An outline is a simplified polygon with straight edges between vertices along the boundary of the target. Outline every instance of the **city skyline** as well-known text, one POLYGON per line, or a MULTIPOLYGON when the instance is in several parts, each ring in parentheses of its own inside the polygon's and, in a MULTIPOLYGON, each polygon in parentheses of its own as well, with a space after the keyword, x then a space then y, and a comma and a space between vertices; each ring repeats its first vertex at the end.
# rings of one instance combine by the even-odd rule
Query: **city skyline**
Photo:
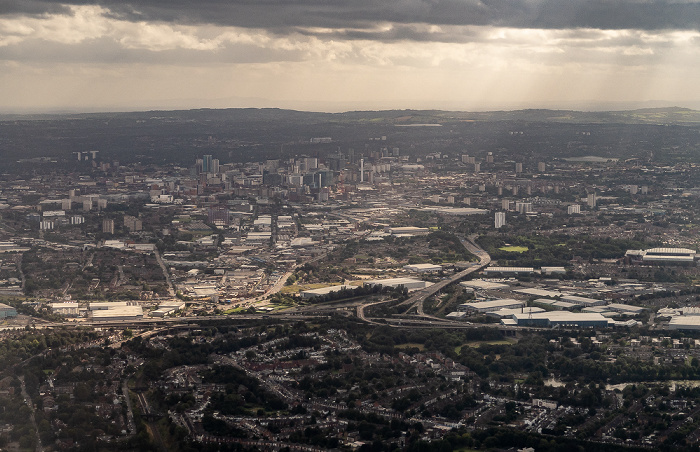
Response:
POLYGON ((583 1, 431 1, 327 3, 306 0, 298 2, 224 2, 209 0, 192 4, 76 0, 71 2, 35 1, 8 1, 0 9, 1 112, 83 111, 187 108, 274 107, 327 111, 362 109, 419 108, 467 110, 535 108, 617 109, 638 106, 700 106, 700 93, 693 76, 700 67, 698 43, 700 39, 700 6, 697 2, 583 1))

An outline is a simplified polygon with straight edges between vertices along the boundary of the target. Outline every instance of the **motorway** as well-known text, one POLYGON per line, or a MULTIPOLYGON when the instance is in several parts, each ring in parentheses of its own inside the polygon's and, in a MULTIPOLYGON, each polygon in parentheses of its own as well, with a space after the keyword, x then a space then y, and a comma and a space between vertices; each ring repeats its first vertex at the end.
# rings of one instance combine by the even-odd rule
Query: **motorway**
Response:
POLYGON ((318 319, 320 315, 309 315, 294 313, 271 313, 269 314, 243 314, 221 315, 197 316, 165 317, 156 317, 133 320, 127 320, 85 321, 72 323, 55 323, 47 324, 48 327, 60 327, 74 325, 77 327, 84 326, 88 326, 106 328, 106 327, 141 328, 151 325, 186 324, 186 323, 210 321, 242 321, 261 320, 271 318, 292 321, 318 319))
POLYGON ((491 258, 486 252, 474 243, 475 236, 470 236, 469 238, 459 237, 461 243, 469 252, 479 257, 480 262, 462 271, 457 273, 451 277, 422 290, 418 291, 401 305, 410 305, 406 312, 415 307, 418 316, 426 316, 423 309, 424 301, 429 297, 441 290, 445 287, 463 278, 472 273, 480 270, 484 268, 491 262, 491 258))
MULTIPOLYGON (((447 286, 460 280, 470 274, 481 270, 491 262, 490 256, 473 242, 476 235, 468 237, 459 237, 461 243, 466 249, 479 258, 479 262, 449 277, 424 289, 417 291, 410 297, 397 306, 407 306, 405 313, 415 309, 416 315, 412 317, 372 319, 366 317, 365 312, 371 306, 390 302, 390 299, 363 303, 356 306, 356 313, 358 319, 368 323, 380 325, 443 328, 461 328, 468 327, 468 323, 451 321, 446 319, 432 316, 424 313, 423 305, 425 300, 447 286)), ((331 312, 355 306, 353 302, 340 302, 332 302, 330 306, 317 305, 306 309, 266 314, 238 314, 227 316, 220 315, 154 318, 145 318, 140 320, 86 321, 77 322, 75 326, 138 328, 158 325, 165 326, 170 325, 198 323, 204 321, 218 321, 227 320, 242 321, 261 320, 271 318, 284 321, 298 321, 314 319, 320 316, 329 316, 331 312)), ((281 290, 291 271, 280 278, 277 282, 265 295, 258 297, 259 299, 281 290)), ((66 323, 59 323, 47 322, 46 327, 55 327, 66 326, 66 323)), ((318 260, 325 256, 319 256, 312 261, 318 260)))
MULTIPOLYGON (((470 267, 426 288, 417 291, 410 297, 397 306, 408 306, 405 312, 410 312, 414 307, 418 316, 429 319, 433 323, 442 322, 449 325, 454 323, 441 318, 430 316, 424 313, 424 301, 431 296, 447 286, 461 279, 474 272, 479 271, 487 266, 491 262, 491 258, 486 251, 477 246, 474 241, 476 234, 469 237, 459 237, 461 243, 469 252, 475 255, 479 258, 479 263, 475 263, 470 267)), ((391 301, 389 299, 384 301, 365 304, 357 307, 357 317, 362 320, 371 323, 378 323, 368 319, 365 315, 365 309, 371 306, 391 301)))

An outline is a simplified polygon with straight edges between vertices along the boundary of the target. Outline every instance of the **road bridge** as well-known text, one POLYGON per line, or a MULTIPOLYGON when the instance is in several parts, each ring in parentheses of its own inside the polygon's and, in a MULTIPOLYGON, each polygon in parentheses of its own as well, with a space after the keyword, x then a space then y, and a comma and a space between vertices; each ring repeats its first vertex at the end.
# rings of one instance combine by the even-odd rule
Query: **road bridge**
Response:
MULTIPOLYGON (((418 316, 436 321, 444 321, 444 319, 425 314, 424 309, 424 301, 445 287, 462 279, 470 274, 481 270, 490 264, 491 258, 486 251, 474 243, 475 234, 469 237, 458 236, 461 243, 469 252, 475 255, 479 258, 479 262, 457 273, 450 277, 423 289, 418 290, 406 300, 397 306, 408 306, 405 312, 410 312, 414 307, 418 316)), ((371 323, 377 323, 366 318, 365 314, 365 309, 375 305, 389 302, 390 300, 364 304, 357 307, 357 317, 362 320, 371 323)))

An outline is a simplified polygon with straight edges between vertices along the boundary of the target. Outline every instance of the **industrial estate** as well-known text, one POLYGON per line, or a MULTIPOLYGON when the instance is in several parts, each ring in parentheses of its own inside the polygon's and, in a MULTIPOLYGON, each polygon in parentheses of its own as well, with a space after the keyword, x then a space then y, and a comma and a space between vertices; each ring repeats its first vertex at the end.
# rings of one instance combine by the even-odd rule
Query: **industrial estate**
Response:
POLYGON ((662 109, 600 114, 542 111, 480 113, 396 111, 331 115, 275 110, 233 110, 3 118, 0 127, 6 169, 0 179, 0 447, 9 450, 366 450, 696 450, 700 445, 700 149, 700 114, 688 110, 662 109))

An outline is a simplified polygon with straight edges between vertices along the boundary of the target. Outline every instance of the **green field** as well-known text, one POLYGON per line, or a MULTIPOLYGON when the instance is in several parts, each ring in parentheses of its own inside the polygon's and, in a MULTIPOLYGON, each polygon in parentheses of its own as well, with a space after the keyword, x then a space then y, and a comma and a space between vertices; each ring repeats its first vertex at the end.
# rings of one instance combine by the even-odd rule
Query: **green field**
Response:
POLYGON ((528 248, 523 246, 505 246, 498 249, 500 250, 510 252, 522 253, 523 252, 528 251, 528 248))
POLYGON ((423 344, 417 343, 408 343, 404 344, 396 345, 395 348, 402 349, 416 348, 420 351, 422 351, 426 348, 423 344))
POLYGON ((234 314, 247 312, 249 308, 250 307, 238 307, 234 308, 223 311, 223 314, 229 315, 230 314, 234 314))
POLYGON ((462 348, 465 347, 477 348, 481 345, 511 345, 515 342, 504 339, 503 340, 479 341, 471 341, 456 347, 455 350, 456 353, 459 354, 462 348))

